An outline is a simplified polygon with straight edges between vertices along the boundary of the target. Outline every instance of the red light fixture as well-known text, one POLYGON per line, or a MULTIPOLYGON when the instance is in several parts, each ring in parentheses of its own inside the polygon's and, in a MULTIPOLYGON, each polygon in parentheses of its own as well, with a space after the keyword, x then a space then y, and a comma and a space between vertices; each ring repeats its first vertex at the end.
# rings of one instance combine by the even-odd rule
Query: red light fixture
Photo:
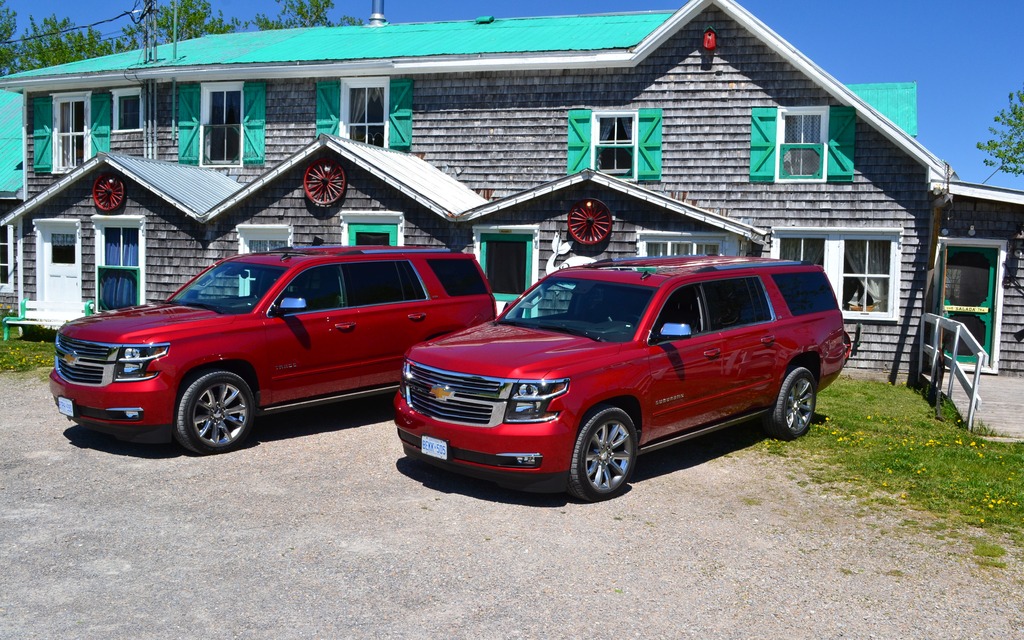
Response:
POLYGON ((712 53, 717 49, 717 32, 713 27, 709 26, 705 29, 703 36, 703 47, 707 52, 712 53))

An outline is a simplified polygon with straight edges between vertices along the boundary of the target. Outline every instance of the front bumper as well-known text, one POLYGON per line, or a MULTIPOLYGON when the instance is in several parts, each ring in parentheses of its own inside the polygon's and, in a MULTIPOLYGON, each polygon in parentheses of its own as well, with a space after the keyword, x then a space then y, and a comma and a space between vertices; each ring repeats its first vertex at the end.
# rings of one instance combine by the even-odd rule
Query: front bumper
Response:
POLYGON ((406 455, 453 472, 490 481, 504 487, 535 492, 558 492, 566 490, 573 444, 573 434, 559 420, 543 423, 515 424, 504 423, 493 427, 472 427, 441 422, 412 410, 399 393, 395 400, 395 421, 406 455), (447 459, 443 460, 423 453, 421 444, 423 435, 447 442, 447 459))
POLYGON ((56 403, 60 408, 60 399, 65 399, 64 407, 72 407, 72 414, 66 417, 85 428, 112 435, 124 441, 147 443, 166 443, 171 441, 175 392, 164 385, 160 375, 151 380, 136 382, 116 383, 100 387, 70 383, 59 376, 55 370, 50 373, 49 387, 56 403))

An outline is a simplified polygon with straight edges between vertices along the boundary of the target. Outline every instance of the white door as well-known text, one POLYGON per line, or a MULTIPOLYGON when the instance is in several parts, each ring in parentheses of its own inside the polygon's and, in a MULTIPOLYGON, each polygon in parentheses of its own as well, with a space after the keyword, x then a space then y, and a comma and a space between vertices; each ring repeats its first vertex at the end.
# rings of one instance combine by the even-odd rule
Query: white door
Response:
POLYGON ((82 281, 80 227, 77 221, 48 221, 36 221, 37 233, 37 297, 40 301, 55 302, 82 302, 82 281))

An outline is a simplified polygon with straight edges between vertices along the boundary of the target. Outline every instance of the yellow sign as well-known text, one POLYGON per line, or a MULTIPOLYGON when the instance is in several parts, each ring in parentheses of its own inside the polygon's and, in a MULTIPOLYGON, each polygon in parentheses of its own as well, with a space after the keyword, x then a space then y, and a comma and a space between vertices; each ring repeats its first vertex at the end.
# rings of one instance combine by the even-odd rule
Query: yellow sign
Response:
POLYGON ((954 313, 975 313, 984 314, 990 312, 988 307, 955 306, 945 305, 943 309, 947 312, 954 313))

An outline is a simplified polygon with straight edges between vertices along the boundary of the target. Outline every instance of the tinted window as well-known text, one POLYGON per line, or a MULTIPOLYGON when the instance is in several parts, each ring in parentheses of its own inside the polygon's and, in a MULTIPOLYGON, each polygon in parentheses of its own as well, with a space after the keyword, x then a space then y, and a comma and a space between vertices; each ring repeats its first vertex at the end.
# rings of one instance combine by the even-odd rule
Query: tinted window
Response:
POLYGON ((304 299, 306 303, 305 311, 311 311, 335 309, 345 307, 345 301, 341 286, 340 273, 337 265, 328 265, 308 269, 295 277, 285 290, 284 297, 304 299))
POLYGON ((823 272, 799 272, 773 275, 773 279, 792 314, 796 316, 837 309, 837 305, 832 288, 823 272))
POLYGON ((474 261, 465 259, 453 260, 432 259, 427 261, 449 296, 487 295, 487 288, 474 261))
POLYGON ((751 277, 706 282, 702 286, 704 292, 710 329, 717 330, 771 320, 771 314, 761 280, 751 277))
POLYGON ((347 302, 349 306, 360 306, 398 302, 412 300, 421 300, 426 298, 423 288, 411 265, 406 261, 383 261, 381 262, 355 262, 342 265, 347 302))
POLYGON ((663 307, 655 324, 655 334, 659 333, 666 323, 689 324, 694 335, 703 331, 703 323, 701 311, 701 301, 698 286, 683 286, 673 293, 663 307))

